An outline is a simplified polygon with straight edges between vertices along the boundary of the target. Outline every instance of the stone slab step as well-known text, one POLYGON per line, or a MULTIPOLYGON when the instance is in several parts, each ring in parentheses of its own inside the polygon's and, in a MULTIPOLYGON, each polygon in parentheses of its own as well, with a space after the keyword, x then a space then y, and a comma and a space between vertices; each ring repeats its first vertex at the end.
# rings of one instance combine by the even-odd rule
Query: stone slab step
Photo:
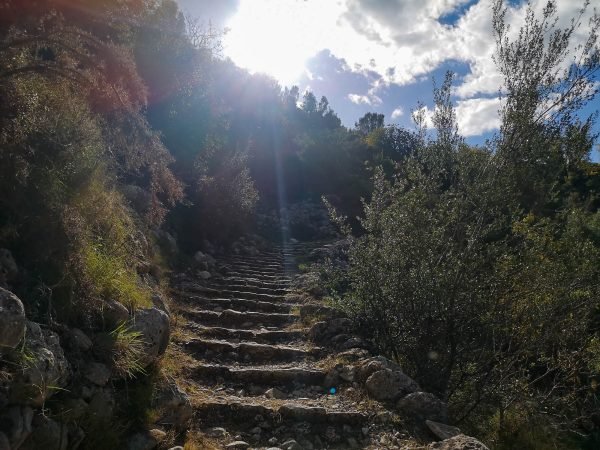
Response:
POLYGON ((247 266, 256 267, 266 268, 271 269, 281 269, 290 268, 294 265, 284 263, 284 261, 276 259, 270 260, 266 260, 243 258, 238 258, 231 258, 225 261, 226 264, 247 266))
POLYGON ((251 292, 255 293, 279 296, 283 296, 292 292, 294 292, 290 289, 282 288, 278 288, 259 286, 251 285, 244 283, 240 282, 236 282, 224 283, 218 281, 216 282, 207 283, 207 286, 212 287, 216 289, 221 289, 224 287, 237 291, 251 292))
POLYGON ((283 295, 279 295, 244 291, 240 290, 232 289, 225 287, 219 290, 209 291, 205 294, 225 298, 235 298, 242 299, 257 300, 269 302, 277 302, 281 301, 284 297, 283 295))
POLYGON ((263 281, 266 281, 274 283, 290 283, 292 279, 288 276, 272 275, 266 275, 262 273, 258 272, 254 272, 248 273, 247 271, 229 270, 226 273, 228 277, 235 276, 233 277, 252 279, 263 281))
POLYGON ((237 282, 260 287, 285 288, 289 287, 289 282, 285 281, 280 282, 266 281, 261 279, 235 276, 226 275, 222 277, 215 277, 210 279, 210 283, 219 282, 225 284, 229 282, 237 282))
POLYGON ((216 325, 228 327, 247 329, 261 326, 271 326, 275 327, 288 325, 293 322, 298 320, 298 316, 292 314, 272 313, 250 312, 244 312, 228 309, 221 312, 217 312, 206 310, 184 311, 184 314, 200 324, 207 325, 216 325))
POLYGON ((274 387, 272 386, 307 385, 312 385, 321 386, 325 380, 326 372, 317 369, 260 367, 252 368, 233 368, 222 365, 199 365, 192 370, 194 376, 204 379, 222 379, 227 381, 274 387))
POLYGON ((199 337, 206 338, 219 339, 231 341, 241 341, 243 340, 269 344, 292 342, 305 338, 308 330, 307 329, 295 330, 268 330, 264 329, 258 330, 233 329, 220 327, 207 327, 193 323, 187 325, 194 330, 199 337))
POLYGON ((255 273, 271 275, 278 275, 286 273, 286 268, 282 267, 276 267, 259 264, 251 264, 231 262, 224 266, 233 270, 244 270, 249 271, 255 273))
POLYGON ((354 426, 359 426, 369 421, 369 415, 358 411, 332 411, 322 407, 306 406, 299 404, 286 404, 278 407, 255 403, 228 401, 212 401, 208 400, 203 403, 195 406, 196 417, 200 419, 205 426, 212 425, 220 425, 233 422, 239 425, 247 424, 249 429, 256 426, 256 419, 258 415, 263 420, 279 426, 283 424, 305 422, 325 428, 329 426, 341 426, 345 425, 354 426))
POLYGON ((185 348, 192 351, 196 355, 206 357, 208 351, 208 356, 212 359, 215 357, 230 360, 250 362, 276 362, 291 361, 310 358, 316 356, 320 353, 321 349, 317 348, 308 350, 294 347, 281 346, 248 342, 243 342, 236 344, 220 340, 194 339, 184 344, 185 348))
POLYGON ((289 303, 278 303, 261 301, 248 299, 232 298, 217 298, 198 295, 190 295, 186 297, 191 303, 201 305, 203 309, 215 308, 228 309, 239 311, 248 312, 246 311, 255 312, 289 314, 296 305, 289 303))

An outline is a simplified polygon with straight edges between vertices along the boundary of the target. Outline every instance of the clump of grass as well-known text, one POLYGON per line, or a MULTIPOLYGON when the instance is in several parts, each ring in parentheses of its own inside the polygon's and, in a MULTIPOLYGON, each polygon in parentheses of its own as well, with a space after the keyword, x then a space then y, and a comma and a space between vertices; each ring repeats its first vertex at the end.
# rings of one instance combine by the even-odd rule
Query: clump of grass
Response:
POLYGON ((91 286, 95 294, 101 297, 114 299, 127 306, 131 309, 135 309, 141 307, 151 306, 151 294, 149 289, 141 285, 135 272, 132 268, 127 267, 126 263, 122 257, 104 253, 101 245, 85 247, 83 257, 85 274, 90 281, 91 286))
POLYGON ((122 377, 134 378, 140 374, 144 375, 146 373, 142 364, 144 353, 144 345, 141 333, 128 328, 126 323, 122 323, 114 330, 110 334, 113 340, 112 357, 114 370, 122 377))

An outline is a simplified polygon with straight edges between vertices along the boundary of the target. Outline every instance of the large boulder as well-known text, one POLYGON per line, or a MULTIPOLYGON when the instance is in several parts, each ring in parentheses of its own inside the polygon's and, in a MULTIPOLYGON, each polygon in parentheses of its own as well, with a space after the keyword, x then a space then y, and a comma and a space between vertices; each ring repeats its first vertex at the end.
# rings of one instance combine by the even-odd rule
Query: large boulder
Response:
POLYGON ((24 307, 20 299, 10 291, 0 288, 0 356, 3 350, 15 348, 23 338, 26 326, 26 321, 24 307))
POLYGON ((447 404, 438 398, 434 394, 423 392, 414 392, 397 401, 397 409, 407 416, 413 417, 420 420, 428 420, 445 423, 448 419, 448 409, 447 404))
POLYGON ((151 364, 164 353, 169 343, 170 331, 170 323, 168 315, 163 311, 157 308, 149 308, 136 311, 133 321, 132 330, 140 333, 145 347, 144 357, 142 363, 146 366, 151 364))
POLYGON ((438 442, 430 444, 427 448, 429 450, 489 450, 489 448, 475 438, 460 434, 460 435, 438 442))
POLYGON ((39 324, 28 321, 26 325, 23 360, 21 362, 21 367, 17 374, 11 387, 11 400, 15 403, 21 403, 30 404, 37 407, 42 406, 46 399, 66 386, 69 380, 71 373, 70 365, 66 359, 57 334, 47 329, 42 330, 39 324))
POLYGON ((366 381, 365 386, 370 395, 377 400, 393 400, 411 393, 419 391, 419 387, 417 383, 405 374, 399 371, 393 371, 389 369, 384 369, 373 373, 366 381))

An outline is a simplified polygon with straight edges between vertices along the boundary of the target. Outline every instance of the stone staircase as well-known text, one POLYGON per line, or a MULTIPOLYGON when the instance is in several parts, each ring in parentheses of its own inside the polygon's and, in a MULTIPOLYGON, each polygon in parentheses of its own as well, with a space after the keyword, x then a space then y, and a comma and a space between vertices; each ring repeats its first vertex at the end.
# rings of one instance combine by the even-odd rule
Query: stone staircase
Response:
POLYGON ((352 389, 342 391, 326 386, 327 365, 333 356, 329 350, 315 346, 307 338, 307 327, 300 321, 298 296, 291 295, 290 283, 297 268, 295 257, 312 249, 307 245, 293 244, 284 248, 273 248, 253 256, 234 255, 218 261, 224 275, 204 280, 187 277, 176 284, 175 294, 180 312, 186 319, 186 338, 175 343, 194 360, 186 372, 187 388, 195 407, 194 425, 205 434, 214 438, 222 448, 276 448, 297 450, 315 448, 366 448, 370 442, 369 433, 378 407, 366 398, 359 398, 352 389))

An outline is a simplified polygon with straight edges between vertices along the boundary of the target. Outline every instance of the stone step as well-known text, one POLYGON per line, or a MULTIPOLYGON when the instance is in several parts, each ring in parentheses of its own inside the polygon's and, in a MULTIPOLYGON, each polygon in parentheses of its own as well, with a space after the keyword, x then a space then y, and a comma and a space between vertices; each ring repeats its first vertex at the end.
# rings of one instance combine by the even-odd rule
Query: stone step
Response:
POLYGON ((227 271, 232 271, 240 273, 244 273, 253 276, 285 276, 293 272, 290 270, 287 271, 283 269, 268 269, 260 267, 253 267, 246 265, 234 265, 230 264, 225 266, 227 271))
POLYGON ((281 260, 265 260, 255 259, 241 258, 230 258, 225 261, 226 264, 236 265, 240 265, 273 269, 283 269, 288 268, 292 266, 291 264, 287 264, 281 260))
POLYGON ((223 365, 198 365, 192 371, 193 376, 203 380, 222 381, 237 383, 250 384, 261 386, 276 387, 298 386, 300 385, 309 386, 322 386, 326 376, 326 372, 316 369, 309 369, 293 367, 286 368, 270 367, 233 368, 223 365))
POLYGON ((238 282, 232 282, 224 283, 219 280, 207 282, 206 286, 216 289, 221 289, 226 288, 237 291, 251 292, 264 294, 275 295, 285 295, 292 292, 292 289, 281 288, 265 287, 253 285, 246 284, 240 281, 238 282))
POLYGON ((289 314, 296 305, 289 303, 276 303, 256 300, 235 298, 217 298, 198 295, 186 295, 187 300, 194 304, 201 305, 203 309, 214 309, 221 308, 221 311, 228 309, 244 312, 259 312, 276 313, 289 314))
POLYGON ((214 325, 246 329, 264 326, 278 327, 288 325, 294 321, 298 320, 298 316, 291 314, 271 313, 249 312, 244 312, 228 309, 221 312, 217 312, 205 310, 184 311, 184 314, 198 323, 205 325, 214 325))
POLYGON ((279 302, 284 301, 285 296, 281 295, 274 295, 262 293, 243 291, 239 290, 231 289, 225 287, 218 290, 212 290, 204 292, 204 295, 208 297, 231 298, 254 300, 270 302, 279 302))
POLYGON ((292 279, 288 276, 280 275, 273 275, 265 274, 261 272, 257 271, 235 270, 229 269, 224 272, 228 276, 233 276, 254 279, 265 281, 280 283, 290 283, 292 279))
POLYGON ((189 295, 193 293, 196 294, 210 294, 217 295, 220 293, 220 289, 208 286, 192 281, 185 280, 179 282, 171 289, 171 293, 175 295, 189 295))
POLYGON ((220 340, 216 340, 202 339, 198 338, 185 343, 185 348, 193 353, 195 356, 212 360, 217 359, 222 359, 240 362, 282 362, 308 359, 317 355, 322 351, 318 348, 306 349, 276 345, 262 344, 251 342, 243 342, 236 344, 220 340))
POLYGON ((244 340, 267 344, 294 342, 305 338, 308 330, 307 329, 293 330, 286 330, 246 329, 235 329, 220 327, 214 327, 204 326, 193 323, 189 323, 187 326, 195 331, 199 337, 227 340, 231 342, 244 340))
POLYGON ((204 426, 220 425, 232 422, 243 428, 251 429, 257 425, 256 420, 259 416, 263 423, 267 422, 275 426, 293 423, 304 422, 311 424, 314 431, 322 432, 329 426, 342 426, 346 425, 357 428, 357 435, 360 431, 359 426, 369 421, 369 416, 363 412, 348 410, 329 410, 323 407, 313 406, 306 406, 299 403, 287 403, 280 406, 270 406, 265 404, 236 401, 234 399, 226 400, 206 400, 202 403, 195 406, 196 417, 200 419, 204 426))
POLYGON ((289 286, 289 282, 275 282, 267 281, 253 278, 230 276, 223 276, 225 277, 214 278, 210 279, 210 283, 221 283, 225 285, 230 282, 235 283, 242 283, 248 285, 259 287, 279 289, 284 289, 289 286))
POLYGON ((229 260, 223 263, 225 264, 223 265, 237 268, 241 268, 252 269, 261 271, 263 270, 269 272, 282 272, 291 267, 291 265, 283 264, 275 264, 256 261, 255 262, 247 261, 235 261, 229 260))

